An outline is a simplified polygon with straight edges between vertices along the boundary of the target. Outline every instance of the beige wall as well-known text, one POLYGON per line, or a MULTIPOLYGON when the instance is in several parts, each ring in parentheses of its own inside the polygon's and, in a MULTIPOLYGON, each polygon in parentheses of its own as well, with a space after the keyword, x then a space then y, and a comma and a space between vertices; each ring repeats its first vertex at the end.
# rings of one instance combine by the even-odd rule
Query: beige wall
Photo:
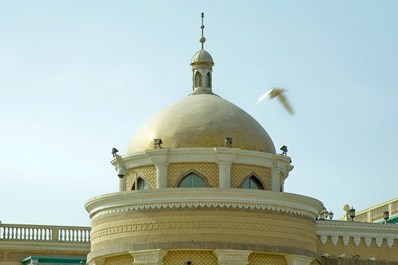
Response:
POLYGON ((249 265, 287 265, 287 262, 284 256, 280 255, 276 255, 260 253, 251 253, 249 257, 249 265))
POLYGON ((267 190, 271 190, 272 183, 271 180, 271 170, 272 169, 263 167, 250 165, 241 164, 237 164, 233 163, 231 167, 231 185, 233 188, 237 188, 241 186, 242 182, 248 177, 255 175, 262 183, 266 191, 267 190))
POLYGON ((179 264, 184 265, 189 260, 191 261, 193 265, 197 264, 198 265, 217 265, 217 258, 214 254, 213 251, 196 251, 188 250, 190 251, 185 251, 179 250, 181 251, 168 251, 163 260, 164 260, 164 265, 172 265, 179 264))
POLYGON ((132 256, 128 254, 129 255, 123 255, 112 257, 106 259, 104 265, 132 265, 133 263, 133 258, 132 256))
MULTIPOLYGON (((163 259, 164 265, 175 265, 177 264, 184 265, 188 260, 192 262, 193 265, 217 265, 218 263, 217 256, 215 255, 213 250, 203 250, 199 251, 193 250, 169 250, 163 259)), ((266 253, 253 252, 249 255, 248 259, 249 261, 248 265, 287 265, 287 261, 283 255, 277 255, 266 253)), ((123 255, 107 258, 105 261, 104 265, 129 265, 134 264, 134 258, 132 255, 128 255, 122 254, 123 255)))
POLYGON ((148 210, 137 211, 110 216, 102 216, 93 221, 92 232, 92 253, 105 253, 113 249, 126 250, 132 247, 137 250, 154 248, 165 249, 192 249, 209 248, 258 249, 264 251, 276 252, 289 250, 294 253, 316 252, 316 245, 315 222, 307 218, 276 212, 257 210, 214 208, 202 207, 204 208, 148 210))
POLYGON ((153 165, 147 165, 149 166, 145 166, 134 168, 129 170, 125 177, 126 177, 126 189, 127 191, 131 190, 136 178, 140 177, 146 181, 150 187, 151 188, 155 188, 156 186, 156 167, 153 165))
POLYGON ((176 187, 181 179, 188 174, 192 172, 196 173, 205 178, 208 183, 211 187, 218 187, 219 183, 218 178, 218 165, 215 163, 171 163, 168 167, 168 187, 176 187))
MULTIPOLYGON (((219 172, 217 163, 172 163, 168 165, 167 187, 177 187, 180 180, 188 174, 192 172, 204 177, 210 187, 219 187, 219 172)), ((271 169, 263 167, 243 164, 231 164, 231 188, 239 188, 244 180, 248 177, 254 175, 258 178, 265 188, 267 190, 271 190, 272 183, 271 180, 271 169)), ((152 165, 130 169, 126 175, 126 190, 131 190, 132 187, 137 177, 140 177, 147 181, 151 188, 156 188, 156 167, 152 165)))

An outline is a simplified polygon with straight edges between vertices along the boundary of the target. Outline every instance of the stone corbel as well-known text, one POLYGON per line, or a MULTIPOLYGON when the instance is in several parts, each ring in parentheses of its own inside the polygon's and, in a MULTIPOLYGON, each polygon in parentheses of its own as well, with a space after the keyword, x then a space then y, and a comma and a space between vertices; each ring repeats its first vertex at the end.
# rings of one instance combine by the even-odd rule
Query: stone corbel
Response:
POLYGON ((129 253, 134 259, 133 265, 163 265, 163 259, 166 254, 167 254, 167 250, 158 249, 154 249, 152 250, 134 251, 130 251, 129 253))
POLYGON ((247 265, 249 262, 249 256, 251 252, 252 251, 240 250, 232 250, 216 249, 218 250, 214 250, 214 252, 218 259, 218 265, 247 265))
POLYGON ((314 258, 304 256, 292 255, 285 255, 286 260, 288 265, 310 265, 314 259, 314 258))

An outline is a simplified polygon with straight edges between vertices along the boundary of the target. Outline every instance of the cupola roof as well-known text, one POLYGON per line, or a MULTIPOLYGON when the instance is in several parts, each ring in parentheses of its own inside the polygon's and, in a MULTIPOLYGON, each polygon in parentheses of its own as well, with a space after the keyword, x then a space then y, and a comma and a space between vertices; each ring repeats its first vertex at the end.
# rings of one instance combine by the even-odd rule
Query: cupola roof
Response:
POLYGON ((201 24, 202 36, 200 39, 202 49, 195 53, 191 61, 193 76, 193 92, 186 98, 173 104, 156 114, 141 127, 134 136, 128 147, 127 154, 131 154, 154 148, 154 139, 161 139, 162 143, 162 148, 196 148, 223 147, 225 143, 226 138, 232 139, 232 147, 275 154, 275 147, 270 137, 263 127, 252 117, 242 109, 222 98, 216 95, 212 91, 212 67, 214 63, 212 56, 204 49, 204 43, 206 40, 203 35, 204 26, 203 21, 204 14, 202 12, 202 26, 201 24))

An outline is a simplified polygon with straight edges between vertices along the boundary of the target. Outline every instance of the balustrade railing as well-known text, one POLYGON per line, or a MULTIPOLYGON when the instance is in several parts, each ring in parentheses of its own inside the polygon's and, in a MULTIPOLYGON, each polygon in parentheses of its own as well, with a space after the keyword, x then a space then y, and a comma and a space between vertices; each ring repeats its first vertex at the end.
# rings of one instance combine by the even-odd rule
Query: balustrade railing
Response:
POLYGON ((0 223, 0 240, 14 240, 37 241, 45 241, 68 242, 90 242, 90 227, 64 226, 31 225, 19 224, 6 224, 0 223))

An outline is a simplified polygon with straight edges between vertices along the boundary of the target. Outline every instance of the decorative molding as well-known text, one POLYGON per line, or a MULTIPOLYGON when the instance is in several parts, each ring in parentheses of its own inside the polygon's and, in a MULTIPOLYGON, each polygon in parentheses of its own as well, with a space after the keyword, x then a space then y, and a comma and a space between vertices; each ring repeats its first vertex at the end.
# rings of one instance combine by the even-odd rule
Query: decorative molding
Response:
POLYGON ((356 247, 361 244, 363 238, 363 242, 367 247, 371 246, 373 239, 378 248, 383 247, 384 240, 389 248, 393 247, 395 240, 398 240, 398 227, 396 224, 376 223, 357 222, 345 221, 337 221, 327 220, 323 221, 317 220, 317 234, 320 238, 320 241, 324 246, 327 242, 326 237, 330 236, 334 245, 338 244, 338 238, 341 237, 344 245, 348 245, 352 239, 356 247))
POLYGON ((332 235, 331 238, 333 245, 336 245, 338 241, 338 236, 336 235, 332 235))
POLYGON ((349 236, 347 235, 343 235, 343 242, 345 246, 347 246, 349 242, 349 236))
POLYGON ((253 251, 241 250, 233 250, 216 249, 214 252, 218 259, 218 264, 221 265, 246 265, 250 262, 248 258, 250 254, 253 251))
POLYGON ((133 256, 134 260, 133 264, 136 265, 163 265, 163 259, 167 252, 166 250, 156 249, 152 249, 150 250, 134 251, 130 251, 129 254, 133 256))
POLYGON ((370 237, 365 237, 365 243, 367 247, 370 247, 372 240, 372 238, 370 237))
POLYGON ((316 216, 323 206, 321 202, 313 198, 295 194, 259 190, 237 189, 199 188, 182 189, 180 188, 170 188, 166 189, 161 189, 121 192, 103 195, 93 198, 86 203, 86 208, 92 219, 96 218, 103 215, 110 215, 132 211, 172 208, 181 208, 216 207, 237 209, 264 210, 273 211, 301 216, 315 220, 316 216))
POLYGON ((386 241, 388 246, 389 247, 391 248, 393 246, 394 240, 394 239, 389 237, 389 239, 388 237, 386 241))
POLYGON ((320 235, 320 238, 321 242, 323 245, 326 244, 328 236, 326 235, 320 235))
POLYGON ((359 236, 354 236, 353 238, 355 246, 359 246, 359 245, 361 241, 361 237, 359 236))
MULTIPOLYGON (((122 157, 123 165, 128 169, 136 167, 144 166, 162 162, 167 163, 205 162, 216 163, 223 161, 230 161, 236 163, 247 164, 265 167, 278 167, 286 177, 293 168, 290 157, 278 154, 273 154, 256 151, 244 150, 237 148, 231 148, 217 147, 215 148, 167 148, 147 150, 142 152, 138 152, 127 156, 122 157)), ((114 158, 111 162, 115 167, 122 162, 119 159, 114 158)))
POLYGON ((383 242, 383 238, 377 237, 376 236, 376 240, 374 241, 376 241, 376 245, 379 247, 381 247, 381 246, 383 242))

